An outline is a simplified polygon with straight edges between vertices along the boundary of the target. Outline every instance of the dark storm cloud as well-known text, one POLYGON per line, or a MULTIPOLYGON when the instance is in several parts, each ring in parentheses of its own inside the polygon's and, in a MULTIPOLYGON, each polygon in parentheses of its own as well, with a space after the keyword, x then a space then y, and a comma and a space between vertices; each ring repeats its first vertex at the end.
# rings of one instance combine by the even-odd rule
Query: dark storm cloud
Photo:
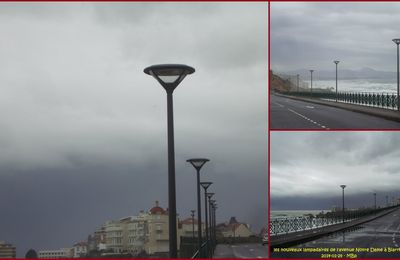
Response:
POLYGON ((223 221, 234 215, 238 220, 251 223, 255 231, 266 225, 267 198, 266 131, 267 5, 262 3, 62 3, 0 3, 0 33, 4 36, 0 42, 0 128, 0 197, 8 198, 5 215, 0 223, 1 238, 17 245, 18 256, 23 256, 30 247, 38 249, 51 249, 70 246, 77 241, 86 239, 87 235, 107 220, 137 214, 141 209, 148 210, 157 199, 163 207, 167 207, 166 106, 165 92, 154 79, 143 73, 144 67, 158 63, 185 63, 196 68, 196 72, 186 78, 174 92, 174 112, 178 214, 183 218, 188 217, 195 204, 195 173, 193 167, 184 162, 191 157, 207 157, 212 160, 203 168, 203 180, 213 181, 212 189, 219 204, 218 220, 223 221), (242 192, 235 192, 239 186, 242 192))
POLYGON ((397 14, 400 9, 400 4, 396 3, 271 3, 271 65, 274 70, 285 71, 302 68, 312 68, 322 70, 332 70, 332 60, 340 59, 342 68, 351 69, 357 69, 365 67, 370 67, 380 70, 395 71, 395 46, 391 40, 398 37, 400 32, 397 27, 400 21, 397 14))
MULTIPOLYGON (((316 132, 308 133, 279 133, 273 132, 271 136, 271 161, 271 196, 275 201, 292 200, 288 198, 303 197, 303 204, 299 204, 300 207, 306 204, 307 198, 312 199, 318 198, 325 202, 340 191, 339 185, 347 184, 346 193, 352 196, 361 198, 356 200, 360 204, 363 198, 362 194, 368 194, 374 191, 383 194, 399 197, 397 184, 400 179, 400 165, 397 159, 400 155, 398 148, 400 137, 398 133, 384 132, 360 132, 356 133, 352 132, 343 133, 339 132, 332 132, 320 133, 316 132)), ((277 207, 281 204, 271 204, 271 206, 277 207)))

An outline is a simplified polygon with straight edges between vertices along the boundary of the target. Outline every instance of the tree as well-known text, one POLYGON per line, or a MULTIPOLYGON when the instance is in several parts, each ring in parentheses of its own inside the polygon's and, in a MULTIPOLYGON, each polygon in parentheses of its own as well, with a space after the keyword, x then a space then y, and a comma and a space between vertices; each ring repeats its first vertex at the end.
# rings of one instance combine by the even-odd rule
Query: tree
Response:
POLYGON ((38 258, 36 251, 33 249, 29 249, 31 250, 28 250, 25 256, 25 258, 38 258))

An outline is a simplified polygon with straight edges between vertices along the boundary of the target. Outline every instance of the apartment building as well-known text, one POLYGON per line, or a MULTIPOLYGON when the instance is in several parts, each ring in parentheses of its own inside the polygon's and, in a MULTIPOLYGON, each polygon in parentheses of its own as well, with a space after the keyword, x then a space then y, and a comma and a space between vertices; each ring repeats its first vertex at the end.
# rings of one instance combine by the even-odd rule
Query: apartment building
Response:
POLYGON ((52 250, 42 250, 38 251, 38 258, 45 259, 65 258, 72 258, 74 254, 73 253, 73 248, 60 248, 62 249, 52 250))
POLYGON ((16 247, 9 243, 7 243, 4 241, 0 241, 0 258, 16 258, 16 247))
MULTIPOLYGON (((161 253, 167 253, 169 250, 169 221, 168 210, 161 208, 158 201, 156 201, 154 206, 147 212, 142 211, 136 216, 130 216, 117 220, 107 221, 102 227, 104 231, 106 249, 115 253, 129 253, 136 255, 144 251, 150 255, 161 253)), ((178 228, 178 238, 181 234, 181 230, 178 228)), ((179 246, 179 238, 178 240, 178 248, 179 246)))

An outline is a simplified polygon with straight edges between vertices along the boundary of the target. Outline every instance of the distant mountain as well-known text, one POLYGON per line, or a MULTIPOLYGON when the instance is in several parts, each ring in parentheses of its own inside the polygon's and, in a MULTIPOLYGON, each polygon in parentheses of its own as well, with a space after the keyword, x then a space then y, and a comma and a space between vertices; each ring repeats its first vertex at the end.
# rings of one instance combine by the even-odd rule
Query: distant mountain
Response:
MULTIPOLYGON (((338 69, 338 78, 341 79, 396 79, 397 75, 397 72, 392 72, 375 70, 371 68, 366 67, 358 70, 338 69)), ((335 70, 329 70, 331 71, 324 70, 318 71, 320 70, 314 70, 313 75, 313 79, 320 80, 335 80, 335 70)), ((295 75, 299 74, 302 79, 310 79, 310 71, 307 69, 298 69, 300 70, 295 70, 283 72, 278 72, 277 74, 291 75, 295 75)))

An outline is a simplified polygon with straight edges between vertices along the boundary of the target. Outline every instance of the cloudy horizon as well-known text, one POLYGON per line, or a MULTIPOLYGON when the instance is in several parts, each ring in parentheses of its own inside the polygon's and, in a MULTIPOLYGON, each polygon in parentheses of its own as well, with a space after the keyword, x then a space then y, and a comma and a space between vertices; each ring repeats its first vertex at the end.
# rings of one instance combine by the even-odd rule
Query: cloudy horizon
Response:
POLYGON ((346 185, 345 192, 349 207, 367 207, 373 204, 373 193, 377 193, 377 205, 385 205, 387 195, 391 201, 393 197, 399 199, 398 183, 400 182, 400 164, 398 160, 400 153, 398 149, 400 142, 400 134, 389 132, 271 132, 271 164, 270 168, 271 188, 271 209, 329 209, 335 205, 340 205, 341 193, 340 185, 346 185))
POLYGON ((270 21, 271 69, 281 72, 286 72, 301 69, 313 69, 317 71, 335 71, 334 60, 340 60, 339 69, 347 69, 358 70, 364 68, 370 68, 383 71, 396 71, 396 46, 391 40, 400 37, 400 31, 398 27, 400 20, 398 16, 400 9, 400 3, 379 2, 375 3, 349 3, 343 2, 337 3, 321 2, 283 3, 271 2, 270 21))
POLYGON ((195 208, 195 172, 185 159, 201 156, 211 160, 202 171, 202 180, 214 182, 209 191, 215 192, 218 205, 217 221, 227 221, 233 215, 239 220, 251 224, 256 233, 267 223, 267 125, 266 121, 267 57, 267 3, 0 3, 0 32, 4 36, 0 44, 0 118, 0 196, 7 198, 2 207, 0 226, 2 240, 12 243, 17 247, 17 256, 22 258, 30 247, 39 250, 66 247, 84 239, 105 221, 138 214, 140 210, 149 210, 157 199, 163 208, 167 208, 166 94, 160 85, 150 76, 143 73, 143 69, 150 65, 164 63, 180 63, 193 66, 197 72, 186 77, 174 93, 174 113, 177 195, 177 212, 181 218, 189 217, 190 210, 195 208), (241 187, 240 195, 233 188, 241 187))

